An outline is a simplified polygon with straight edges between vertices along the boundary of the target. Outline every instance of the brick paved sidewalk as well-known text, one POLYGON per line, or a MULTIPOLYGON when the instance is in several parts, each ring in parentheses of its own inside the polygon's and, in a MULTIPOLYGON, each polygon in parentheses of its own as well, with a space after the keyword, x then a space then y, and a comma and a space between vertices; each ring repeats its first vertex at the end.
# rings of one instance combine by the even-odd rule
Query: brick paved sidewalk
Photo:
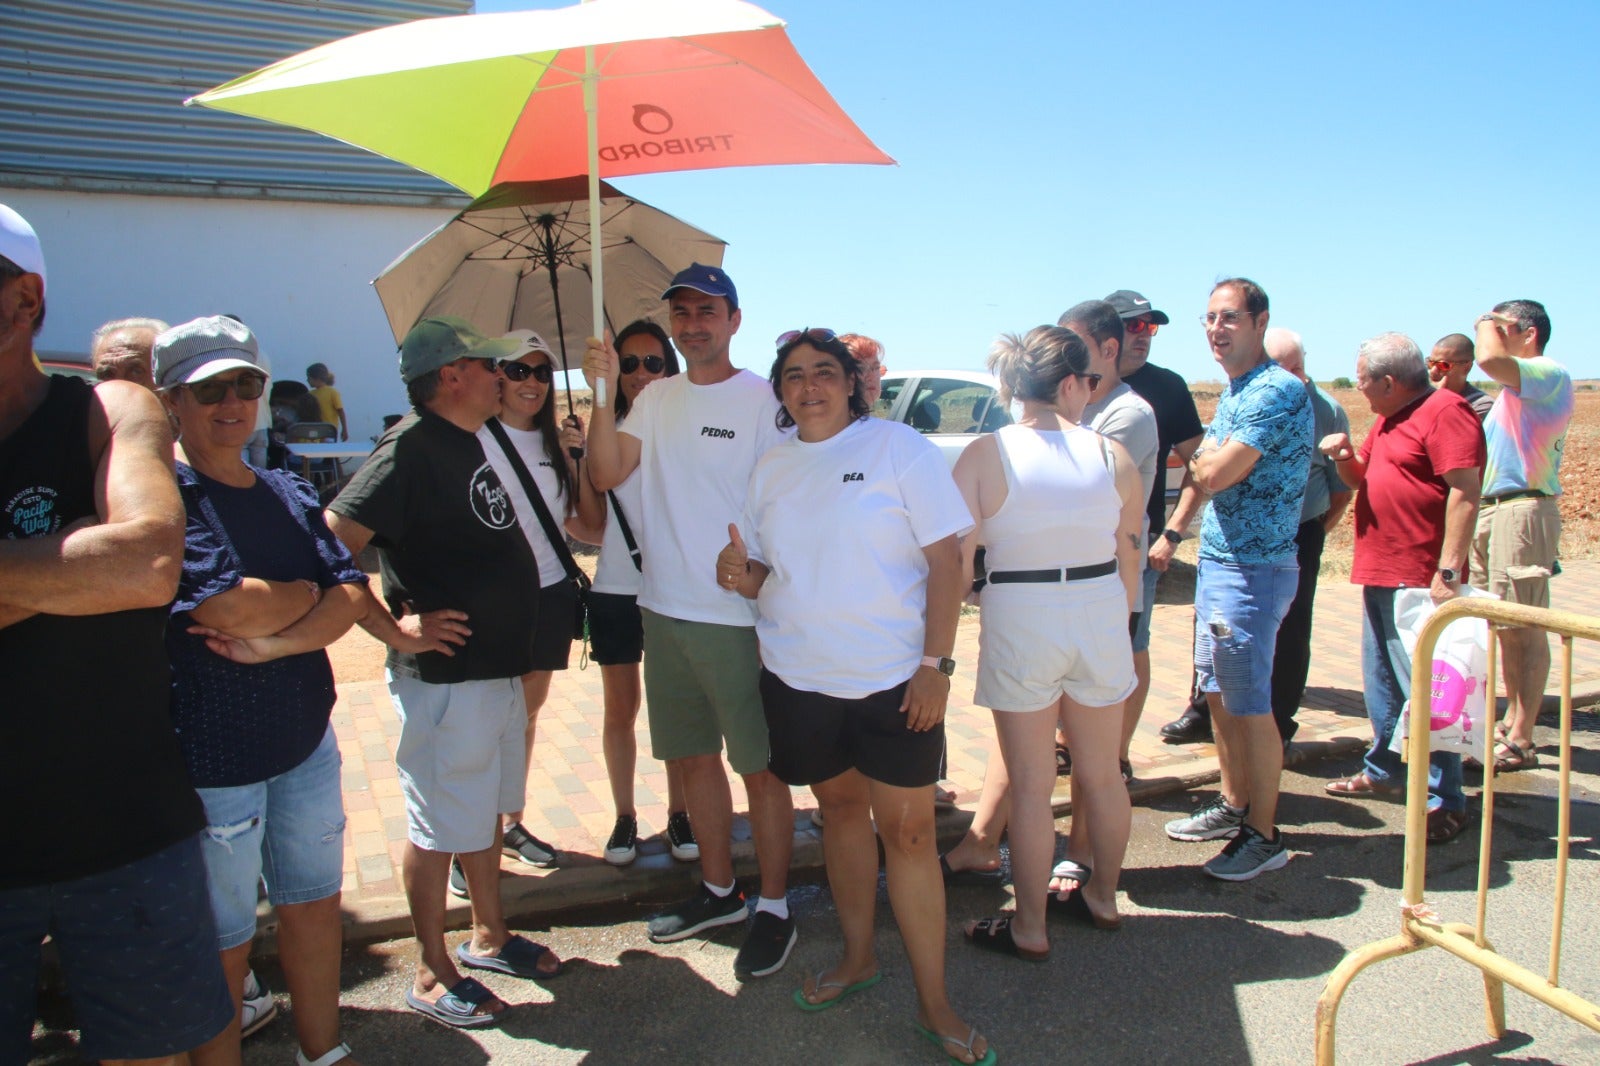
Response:
MULTIPOLYGON (((639 768, 636 796, 640 823, 640 860, 618 871, 598 858, 615 819, 601 752, 602 695, 599 668, 579 669, 557 674, 540 718, 525 821, 531 831, 564 851, 560 870, 538 871, 507 860, 501 870, 508 914, 545 913, 632 899, 669 897, 692 886, 696 866, 673 863, 659 834, 665 829, 666 778, 663 765, 650 758, 644 713, 638 722, 639 768)), ((343 905, 362 939, 410 934, 399 871, 405 835, 405 814, 393 760, 399 722, 382 682, 341 684, 333 721, 344 759, 343 780, 347 815, 343 905)), ((1311 674, 1295 746, 1312 755, 1362 747, 1370 736, 1360 693, 1360 590, 1344 581, 1326 578, 1318 590, 1311 674)), ((1184 706, 1189 685, 1191 608, 1158 604, 1154 619, 1152 689, 1132 750, 1136 801, 1216 777, 1215 751, 1210 745, 1166 745, 1157 733, 1184 706)), ((981 787, 992 725, 990 712, 971 703, 977 654, 977 618, 963 619, 956 648, 958 664, 948 718, 949 775, 963 810, 941 818, 942 834, 963 828, 981 787)), ((1600 562, 1576 562, 1553 584, 1555 606, 1587 613, 1600 613, 1600 562)), ((796 789, 796 866, 821 865, 819 834, 810 824, 808 810, 816 805, 807 789, 796 789)), ((1576 646, 1574 690, 1600 690, 1600 647, 1576 646)), ((735 825, 741 874, 752 868, 747 825, 741 817, 735 825)), ((746 800, 739 777, 730 775, 736 810, 746 800)), ((1553 650, 1551 692, 1559 682, 1560 645, 1553 650)), ((451 920, 465 921, 466 906, 457 904, 451 920)), ((1065 779, 1056 799, 1065 801, 1065 779)))

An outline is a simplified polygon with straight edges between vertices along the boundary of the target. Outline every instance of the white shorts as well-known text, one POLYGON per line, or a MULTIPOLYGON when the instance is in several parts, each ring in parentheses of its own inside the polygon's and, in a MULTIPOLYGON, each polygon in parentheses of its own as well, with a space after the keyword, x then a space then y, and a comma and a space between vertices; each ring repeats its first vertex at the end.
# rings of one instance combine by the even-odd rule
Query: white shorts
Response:
POLYGON ((1117 704, 1131 694, 1135 686, 1126 592, 1118 575, 1111 575, 1082 582, 987 585, 981 594, 980 650, 974 703, 999 711, 1032 712, 1051 706, 1064 694, 1081 705, 1095 707, 1117 704))
POLYGON ((445 684, 432 684, 386 672, 386 680, 402 724, 395 759, 407 810, 409 841, 426 850, 457 853, 479 852, 497 842, 499 834, 498 814, 519 810, 524 806, 527 714, 520 677, 445 684))

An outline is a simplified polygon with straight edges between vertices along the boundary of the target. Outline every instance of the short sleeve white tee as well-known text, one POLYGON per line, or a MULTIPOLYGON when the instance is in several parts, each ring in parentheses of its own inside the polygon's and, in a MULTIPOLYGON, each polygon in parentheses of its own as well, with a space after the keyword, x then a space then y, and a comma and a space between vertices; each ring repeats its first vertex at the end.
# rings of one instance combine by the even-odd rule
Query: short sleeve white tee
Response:
MULTIPOLYGON (((486 424, 475 432, 491 467, 507 491, 520 527, 533 553, 538 566, 541 589, 566 578, 564 565, 552 546, 526 493, 521 479, 486 424)), ((501 424, 504 431, 521 456, 559 529, 563 527, 566 514, 565 498, 551 461, 544 449, 542 433, 538 430, 522 430, 501 424)))
POLYGON ((620 506, 637 544, 641 544, 642 506, 640 471, 636 468, 622 483, 612 490, 607 499, 606 520, 593 586, 595 592, 637 597, 642 584, 642 574, 635 565, 622 532, 617 511, 620 506))
POLYGON ((854 700, 893 687, 913 674, 923 656, 928 565, 922 549, 944 538, 968 532, 975 524, 938 448, 908 426, 875 418, 853 423, 828 440, 809 444, 794 437, 768 452, 756 466, 740 531, 751 556, 771 569, 758 597, 758 629, 763 665, 793 688, 854 700))
POLYGON ((621 431, 640 440, 641 509, 648 517, 637 532, 645 563, 638 603, 642 607, 673 619, 742 626, 755 624, 755 605, 737 593, 718 586, 715 559, 728 541, 728 528, 743 512, 751 472, 762 455, 789 435, 775 426, 779 406, 768 381, 744 369, 724 381, 710 385, 694 385, 685 373, 654 382, 639 394, 621 431))

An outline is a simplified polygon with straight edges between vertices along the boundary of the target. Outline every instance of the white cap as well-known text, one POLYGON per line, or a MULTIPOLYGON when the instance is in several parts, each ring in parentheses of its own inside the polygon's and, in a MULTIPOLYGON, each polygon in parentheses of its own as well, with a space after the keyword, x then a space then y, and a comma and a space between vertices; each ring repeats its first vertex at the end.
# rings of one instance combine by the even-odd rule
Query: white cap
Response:
POLYGON ((538 333, 530 329, 513 330, 505 334, 502 339, 517 342, 518 348, 505 358, 509 361, 514 361, 534 351, 541 351, 553 359, 555 353, 538 333))
POLYGON ((29 223, 17 212, 5 204, 0 204, 0 254, 27 273, 39 274, 42 281, 47 281, 45 262, 37 235, 29 223))

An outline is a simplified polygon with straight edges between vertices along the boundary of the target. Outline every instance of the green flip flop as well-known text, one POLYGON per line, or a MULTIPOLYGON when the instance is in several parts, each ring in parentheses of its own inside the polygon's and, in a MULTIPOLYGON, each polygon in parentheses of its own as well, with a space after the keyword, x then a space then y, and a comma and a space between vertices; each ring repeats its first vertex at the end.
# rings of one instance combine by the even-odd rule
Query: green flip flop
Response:
POLYGON ((816 976, 814 992, 820 992, 825 989, 836 988, 841 990, 838 995, 824 1001, 814 1003, 807 999, 803 987, 795 990, 793 994, 794 1002, 802 1011, 817 1012, 829 1009, 854 993, 870 988, 881 980, 881 973, 876 973, 858 982, 851 984, 823 980, 823 972, 819 972, 816 976))
POLYGON ((974 1060, 971 1066, 993 1066, 998 1060, 995 1050, 991 1045, 982 1057, 978 1057, 972 1047, 979 1035, 975 1027, 970 1027, 967 1039, 963 1042, 959 1037, 943 1036, 917 1022, 916 1027, 925 1038, 940 1048, 951 1062, 967 1066, 966 1060, 947 1049, 947 1044, 963 1051, 974 1060))

